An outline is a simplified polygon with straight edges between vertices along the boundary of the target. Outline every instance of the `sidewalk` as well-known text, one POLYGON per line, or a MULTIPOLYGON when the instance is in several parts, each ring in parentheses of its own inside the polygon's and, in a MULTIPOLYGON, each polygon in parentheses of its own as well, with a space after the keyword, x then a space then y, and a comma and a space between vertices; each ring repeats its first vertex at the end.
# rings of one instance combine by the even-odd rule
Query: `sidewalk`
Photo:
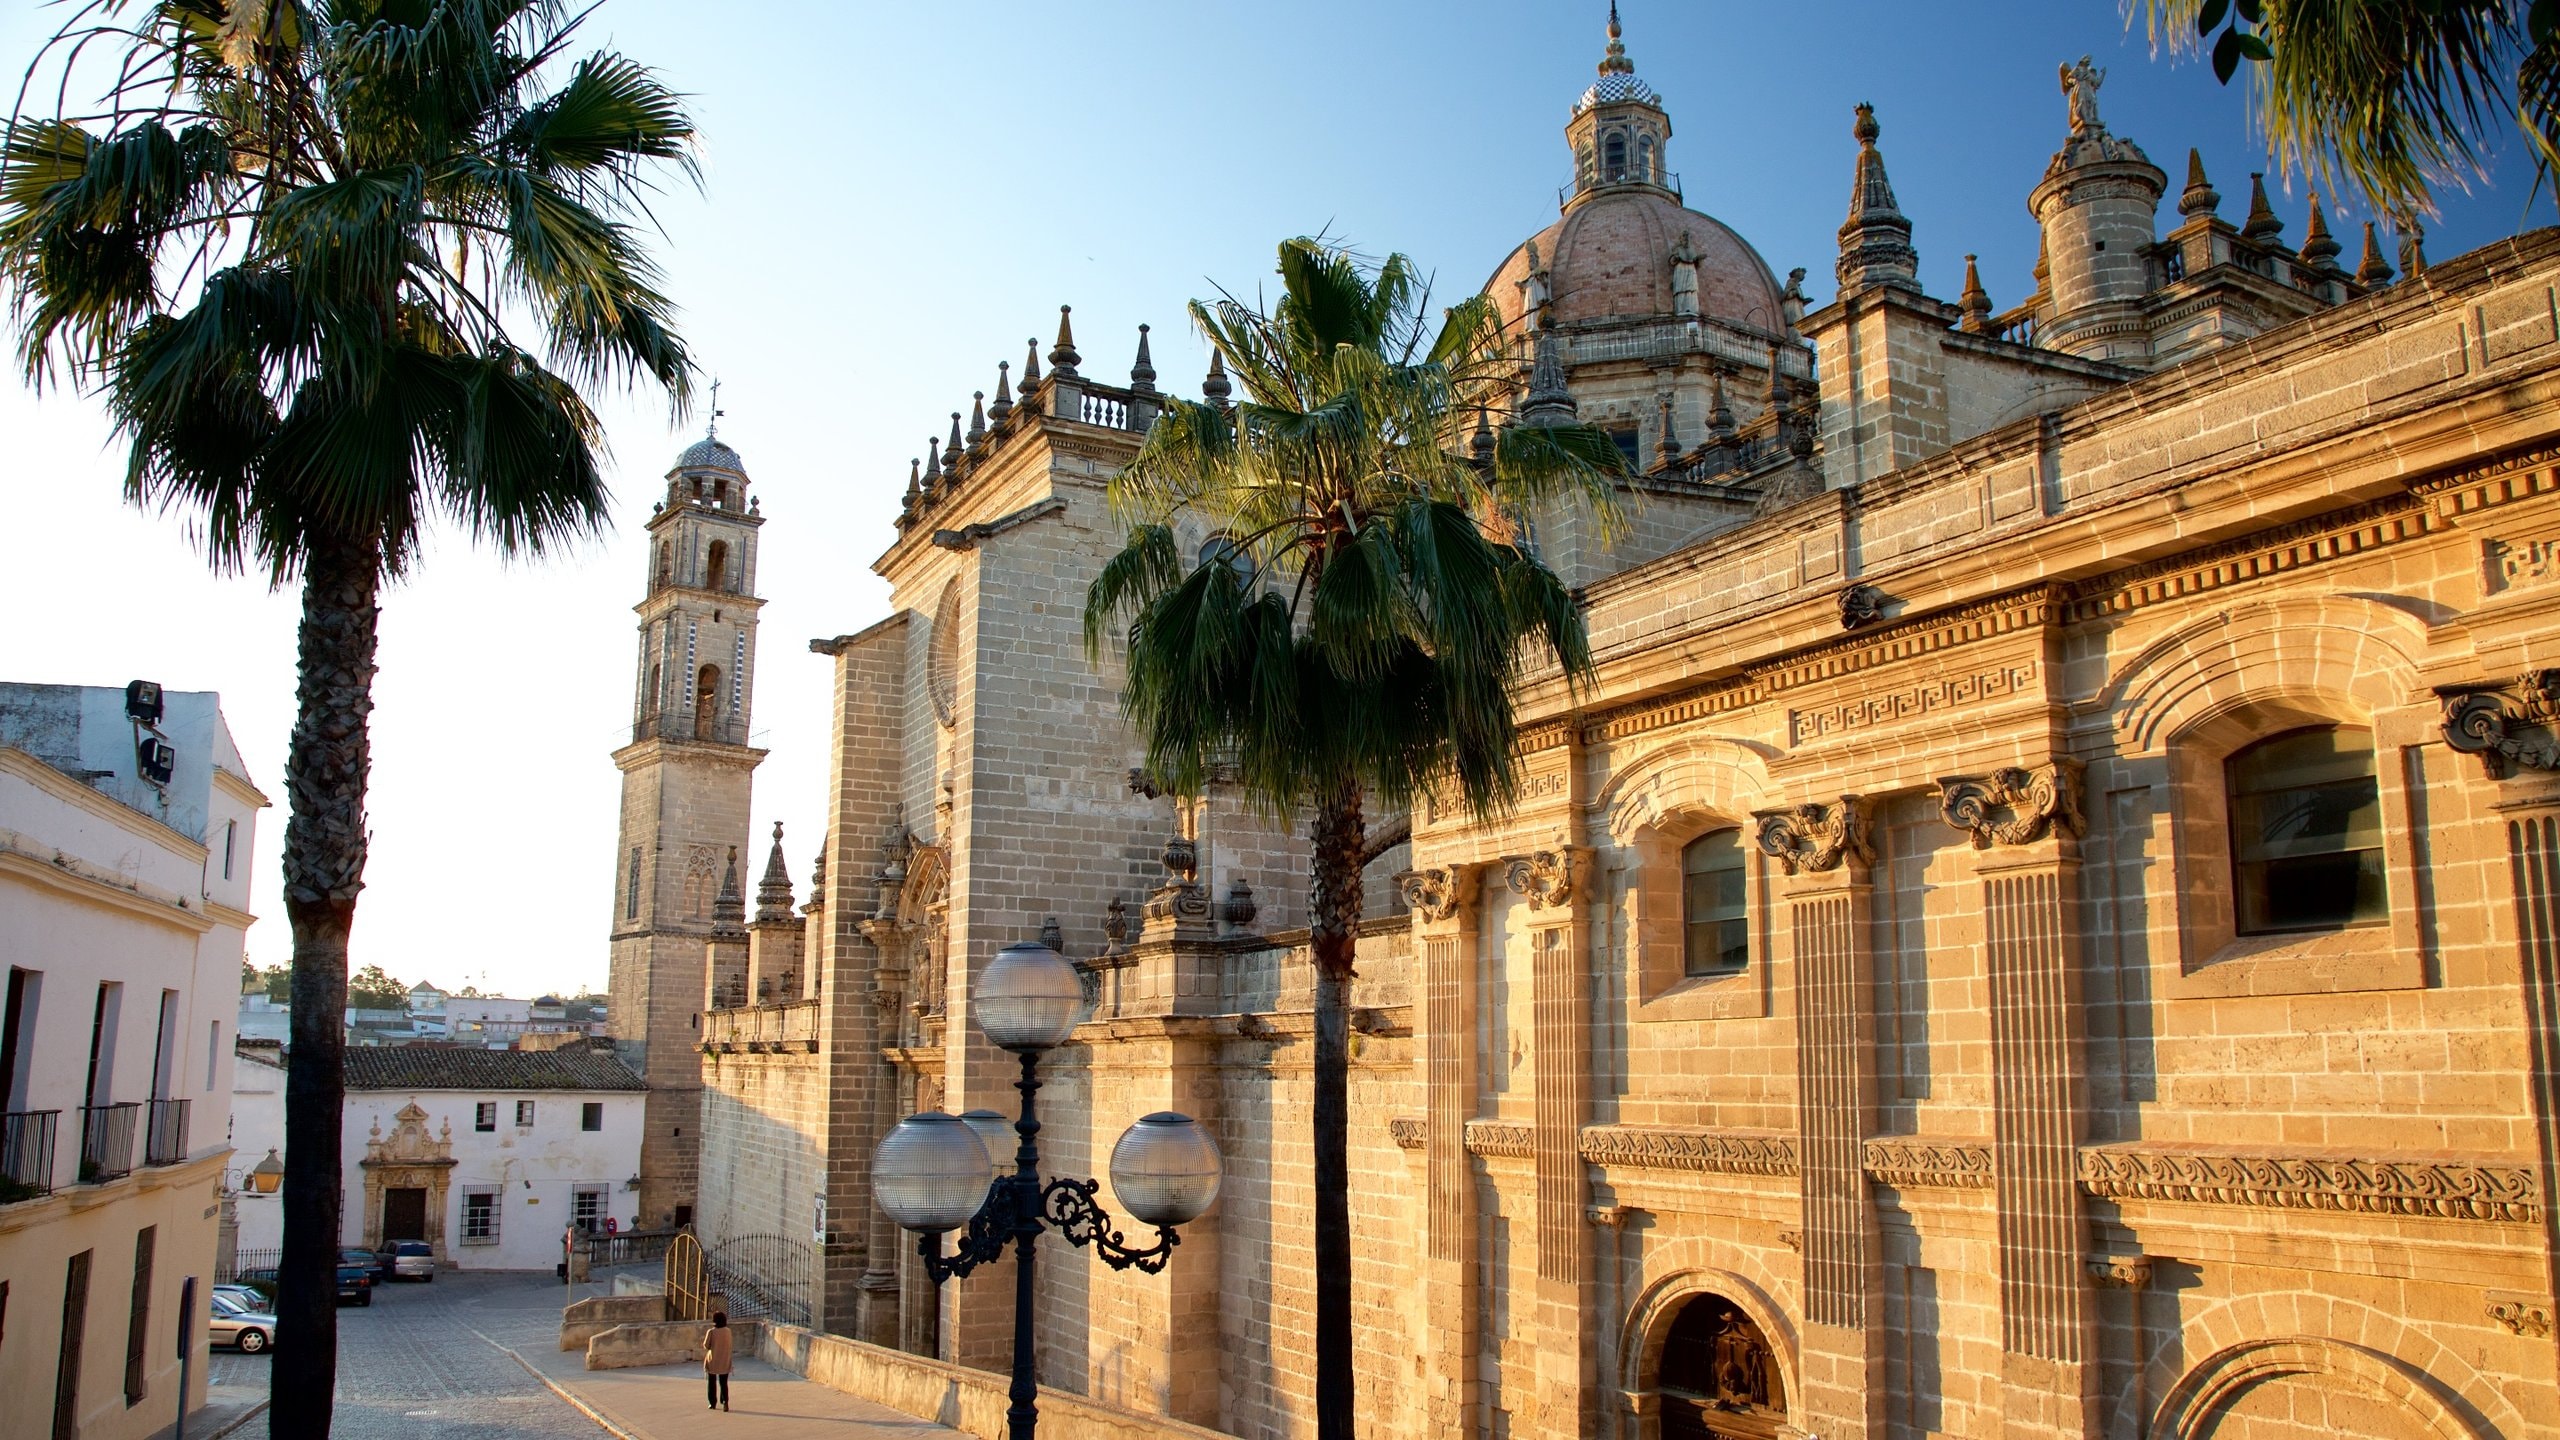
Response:
MULTIPOLYGON (((185 1440, 218 1440, 244 1429, 251 1421, 263 1419, 270 1397, 266 1388, 237 1385, 207 1384, 206 1405, 184 1417, 185 1440)), ((178 1432, 178 1426, 170 1425, 158 1430, 152 1440, 168 1440, 178 1432)))
POLYGON ((483 1334, 480 1338, 513 1358, 549 1387, 621 1440, 793 1440, 820 1435, 835 1440, 967 1440, 966 1433, 924 1421, 810 1382, 758 1360, 739 1356, 731 1382, 731 1411, 707 1412, 704 1377, 698 1364, 589 1372, 580 1353, 528 1346, 508 1346, 483 1334))

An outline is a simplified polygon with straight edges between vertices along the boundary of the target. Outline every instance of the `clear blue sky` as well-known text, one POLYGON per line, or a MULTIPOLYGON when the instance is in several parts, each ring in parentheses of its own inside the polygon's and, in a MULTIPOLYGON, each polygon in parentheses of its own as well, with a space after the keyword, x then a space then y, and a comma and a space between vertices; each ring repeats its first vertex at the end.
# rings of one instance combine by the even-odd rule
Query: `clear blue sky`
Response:
MULTIPOLYGON (((1154 323, 1163 384, 1190 393, 1204 363, 1181 306, 1216 283, 1251 290, 1282 236, 1318 230, 1418 258, 1454 293, 1477 286, 1514 244, 1551 220, 1568 165, 1560 128, 1600 54, 1605 3, 1516 0, 857 5, 609 0, 586 33, 659 69, 693 100, 705 136, 706 186, 660 204, 672 288, 704 366, 726 380, 723 435, 742 451, 767 515, 755 738, 773 751, 757 778, 755 866, 771 819, 786 819, 799 881, 823 817, 826 662, 804 644, 881 618, 887 595, 868 567, 887 542, 908 459, 1071 302, 1088 374, 1123 374, 1141 321, 1154 323)), ((498 565, 448 537, 387 601, 376 729, 373 857, 354 952, 406 979, 530 992, 604 982, 618 778, 606 757, 628 724, 633 616, 646 565, 641 523, 681 434, 656 402, 605 399, 616 458, 617 526, 608 538, 540 567, 498 565)), ((2108 0, 1964 5, 1625 0, 1626 39, 1639 73, 1665 96, 1687 197, 1826 295, 1850 178, 1852 105, 1870 100, 1931 293, 1953 298, 1971 250, 1997 306, 2025 293, 2037 235, 2023 201, 2065 131, 2056 64, 2088 52, 2106 70, 2103 117, 2172 174, 2169 219, 2188 146, 2199 147, 2235 221, 2263 159, 2242 102, 2197 63, 2156 60, 2108 0)), ((0 382, 13 555, 0 677, 218 690, 258 782, 280 803, 262 825, 255 959, 290 954, 274 871, 283 831, 281 765, 292 711, 294 601, 250 580, 212 580, 175 526, 120 505, 119 459, 91 402, 0 382)), ((2547 192, 2527 217, 2530 166, 2509 143, 2491 187, 2451 199, 2428 244, 2439 259, 2554 216, 2547 192)), ((14 75, 64 12, 19 2, 0 12, 0 59, 14 75)), ((2297 241, 2307 204, 2298 184, 2276 204, 2297 241)), ((2357 213, 2332 217, 2353 261, 2357 213)))

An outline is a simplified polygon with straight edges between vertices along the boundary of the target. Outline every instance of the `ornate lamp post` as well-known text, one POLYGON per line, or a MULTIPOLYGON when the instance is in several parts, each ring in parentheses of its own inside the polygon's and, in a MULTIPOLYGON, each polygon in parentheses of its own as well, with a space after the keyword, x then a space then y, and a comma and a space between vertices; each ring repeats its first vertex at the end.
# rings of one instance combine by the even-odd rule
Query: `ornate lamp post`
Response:
POLYGON ((983 1110, 956 1117, 936 1110, 903 1118, 883 1139, 874 1154, 873 1183, 878 1204, 897 1224, 917 1234, 919 1250, 934 1284, 1000 1258, 1008 1241, 1015 1247, 1015 1323, 1008 1416, 1010 1440, 1034 1440, 1037 1418, 1033 1326, 1035 1242, 1044 1229, 1054 1229, 1073 1244, 1091 1247, 1112 1268, 1161 1272, 1179 1238, 1174 1228, 1204 1213, 1216 1199, 1222 1173, 1219 1152, 1205 1129, 1189 1116, 1163 1111, 1140 1118, 1116 1142, 1109 1162, 1112 1187, 1137 1221, 1157 1228, 1153 1245, 1129 1246, 1096 1197, 1097 1181, 1039 1177, 1036 1067, 1042 1054, 1065 1040, 1083 1015, 1082 984, 1072 965, 1046 944, 1024 943, 1006 947, 986 969, 973 992, 972 1012, 989 1040, 1020 1057, 1021 1114, 1011 1127, 1018 1140, 1012 1173, 1005 1173, 1001 1158, 1003 1118, 983 1110), (965 1226, 953 1255, 941 1255, 940 1235, 965 1226))

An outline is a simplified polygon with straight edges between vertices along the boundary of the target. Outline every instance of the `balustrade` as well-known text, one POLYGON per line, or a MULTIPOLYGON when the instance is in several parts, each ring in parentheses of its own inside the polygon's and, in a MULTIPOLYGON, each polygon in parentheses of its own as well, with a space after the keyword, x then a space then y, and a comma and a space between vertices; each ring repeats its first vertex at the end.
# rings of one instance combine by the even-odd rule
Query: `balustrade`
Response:
POLYGON ((148 1166, 167 1166, 183 1162, 188 1156, 189 1113, 191 1101, 184 1099, 157 1099, 149 1102, 144 1164, 148 1166))
POLYGON ((127 1175, 132 1171, 137 1124, 141 1107, 136 1101, 82 1107, 82 1142, 79 1179, 81 1183, 100 1183, 127 1175))
POLYGON ((812 998, 773 1003, 745 1004, 706 1011, 702 1018, 702 1045, 707 1052, 814 1052, 818 1035, 818 1002, 812 998))
POLYGON ((8 1113, 0 1118, 0 1204, 12 1200, 34 1198, 52 1192, 55 1150, 60 1111, 54 1110, 8 1113))

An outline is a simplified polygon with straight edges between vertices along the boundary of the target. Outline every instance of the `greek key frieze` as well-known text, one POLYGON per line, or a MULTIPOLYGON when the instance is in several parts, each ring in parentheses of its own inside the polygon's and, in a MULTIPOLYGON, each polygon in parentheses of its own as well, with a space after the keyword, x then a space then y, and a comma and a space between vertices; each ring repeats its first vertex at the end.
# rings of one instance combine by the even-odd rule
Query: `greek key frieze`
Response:
POLYGON ((2033 844, 2058 828, 2076 837, 2086 830, 2079 801, 2082 765, 2076 760, 2061 758, 2036 768, 2003 767, 1983 776, 1941 777, 1941 813, 1950 826, 1968 832, 1976 849, 2033 844))
POLYGON ((2519 1223, 2536 1222, 2542 1213, 2543 1195, 2530 1167, 2437 1160, 2395 1160, 2126 1147, 2092 1147, 2079 1152, 2079 1181, 2084 1191, 2103 1200, 2131 1199, 2519 1223))
POLYGON ((2490 779, 2506 779, 2519 768, 2549 771, 2560 770, 2560 667, 2531 670, 2508 685, 2439 687, 2444 707, 2442 732, 2449 748, 2479 757, 2490 779), (2540 734, 2517 733, 2520 726, 2539 729, 2540 734))
POLYGON ((1891 724, 1944 710, 1960 708, 2023 693, 2035 687, 2040 667, 2034 662, 1998 665, 1980 672, 1953 675, 1819 709, 1792 711, 1789 716, 1791 745, 1799 746, 1837 734, 1891 724))
POLYGON ((1787 874, 1829 872, 1852 855, 1863 863, 1872 860, 1871 820, 1859 795, 1844 795, 1832 805, 1808 804, 1754 812, 1756 844, 1764 853, 1778 860, 1787 874))
POLYGON ((1863 1165, 1868 1176, 1880 1183, 1902 1188, 1990 1188, 1995 1180, 1990 1148, 1958 1141, 1910 1137, 1865 1140, 1863 1147, 1863 1165))
POLYGON ((1791 1136, 1772 1132, 1726 1131, 1623 1126, 1590 1126, 1582 1129, 1579 1148, 1582 1158, 1592 1164, 1769 1176, 1795 1176, 1799 1169, 1797 1143, 1791 1136))

